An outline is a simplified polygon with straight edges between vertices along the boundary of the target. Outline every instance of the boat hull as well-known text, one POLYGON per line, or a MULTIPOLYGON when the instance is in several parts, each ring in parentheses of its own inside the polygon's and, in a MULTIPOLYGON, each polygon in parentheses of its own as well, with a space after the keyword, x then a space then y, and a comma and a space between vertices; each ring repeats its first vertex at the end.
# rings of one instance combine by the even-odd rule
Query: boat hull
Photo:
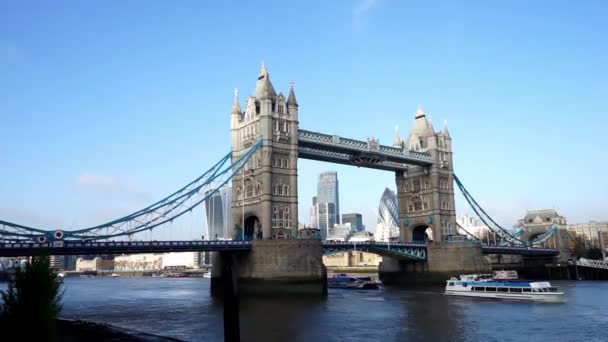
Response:
POLYGON ((446 290, 445 295, 451 296, 468 297, 491 299, 506 300, 531 301, 535 302, 552 303, 559 303, 563 302, 563 292, 547 293, 528 293, 524 294, 504 293, 489 293, 466 291, 460 291, 446 290))

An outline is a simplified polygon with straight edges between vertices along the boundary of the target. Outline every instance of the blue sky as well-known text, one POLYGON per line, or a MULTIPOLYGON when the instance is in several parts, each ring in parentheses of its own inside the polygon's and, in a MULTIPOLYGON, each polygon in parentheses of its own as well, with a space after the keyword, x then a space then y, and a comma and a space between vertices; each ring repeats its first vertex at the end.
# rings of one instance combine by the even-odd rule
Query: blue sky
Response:
MULTIPOLYGON (((115 1, 2 2, 0 14, 0 218, 36 227, 69 229, 103 222, 141 207, 183 185, 209 167, 229 150, 229 117, 233 88, 239 87, 242 100, 253 91, 261 60, 266 62, 275 88, 286 93, 292 79, 300 106, 300 128, 363 139, 373 136, 390 145, 396 124, 405 136, 420 104, 439 129, 447 119, 453 139, 455 171, 488 212, 509 227, 529 209, 555 208, 571 222, 608 219, 607 142, 608 46, 607 4, 602 1, 569 2, 565 1, 454 2, 367 0, 361 1, 252 2, 184 1, 177 2, 115 1)), ((375 209, 385 186, 395 188, 393 174, 303 160, 299 161, 300 219, 308 223, 308 209, 319 172, 333 170, 339 172, 341 212, 361 212, 368 227, 375 226, 375 209)), ((158 235, 170 238, 200 236, 203 213, 190 216, 158 235)), ((459 214, 470 211, 458 200, 459 214)))

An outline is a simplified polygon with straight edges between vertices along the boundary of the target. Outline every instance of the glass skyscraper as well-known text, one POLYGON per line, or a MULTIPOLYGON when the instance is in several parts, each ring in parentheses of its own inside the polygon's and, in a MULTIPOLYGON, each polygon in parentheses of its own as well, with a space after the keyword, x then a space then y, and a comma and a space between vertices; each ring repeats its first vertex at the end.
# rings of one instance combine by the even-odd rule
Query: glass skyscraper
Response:
POLYGON ((230 234, 232 225, 232 215, 231 208, 232 196, 231 187, 223 187, 208 198, 205 202, 205 209, 209 236, 205 239, 216 239, 231 238, 230 234))
POLYGON ((378 223, 376 229, 376 241, 389 241, 389 239, 399 237, 399 218, 397 202, 397 198, 394 192, 387 188, 386 188, 380 200, 378 211, 378 223))
POLYGON ((317 195, 317 203, 321 204, 326 203, 331 203, 335 208, 333 222, 339 225, 340 221, 339 198, 339 192, 338 183, 337 172, 324 172, 319 175, 317 195))

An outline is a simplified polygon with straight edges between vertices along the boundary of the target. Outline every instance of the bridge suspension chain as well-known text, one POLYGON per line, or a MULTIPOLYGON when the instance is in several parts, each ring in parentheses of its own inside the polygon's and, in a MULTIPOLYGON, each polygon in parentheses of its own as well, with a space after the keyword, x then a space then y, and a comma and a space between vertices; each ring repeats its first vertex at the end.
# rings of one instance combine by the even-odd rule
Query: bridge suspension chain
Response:
POLYGON ((510 234, 506 229, 501 226, 485 212, 485 211, 470 194, 456 175, 454 175, 454 179, 458 187, 461 191, 465 199, 479 218, 488 228, 494 232, 504 240, 511 244, 516 245, 526 245, 526 243, 518 238, 510 234))
MULTIPOLYGON (((479 204, 472 196, 464 186, 458 177, 454 174, 454 179, 457 185, 458 186, 467 202, 483 223, 491 230, 500 236, 504 240, 500 245, 506 245, 510 244, 513 245, 534 246, 541 245, 549 239, 557 234, 558 230, 555 226, 545 233, 539 236, 535 239, 529 242, 525 242, 520 239, 524 231, 523 228, 513 234, 509 233, 506 229, 499 225, 479 204)), ((461 229, 471 235, 472 235, 459 225, 460 230, 461 229)))
MULTIPOLYGON (((199 206, 229 182, 249 161, 262 145, 262 141, 258 140, 249 150, 232 163, 227 162, 231 159, 231 153, 227 154, 207 171, 185 186, 159 201, 133 213, 106 223, 92 227, 68 231, 60 231, 61 239, 84 239, 97 240, 125 236, 131 237, 137 233, 155 228, 166 223, 170 223, 199 206)), ((0 220, 0 238, 14 240, 31 240, 35 239, 41 240, 53 239, 53 233, 59 233, 0 220)))

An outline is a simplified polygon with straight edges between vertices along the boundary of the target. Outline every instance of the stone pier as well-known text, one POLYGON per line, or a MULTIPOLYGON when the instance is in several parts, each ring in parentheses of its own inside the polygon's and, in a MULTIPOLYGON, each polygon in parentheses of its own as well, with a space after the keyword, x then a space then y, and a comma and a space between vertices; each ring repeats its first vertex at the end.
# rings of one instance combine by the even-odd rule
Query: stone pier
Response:
POLYGON ((438 244, 430 243, 428 249, 427 258, 427 262, 419 262, 403 260, 398 260, 385 257, 379 267, 379 275, 382 282, 387 285, 407 285, 434 284, 443 285, 452 276, 457 276, 462 274, 479 273, 491 273, 491 265, 481 252, 480 243, 460 242, 438 244))
POLYGON ((283 240, 259 240, 253 241, 252 252, 245 254, 238 254, 218 253, 214 256, 211 283, 211 292, 213 296, 221 296, 221 266, 226 262, 231 262, 236 276, 236 287, 239 294, 244 295, 278 295, 282 294, 295 295, 326 295, 327 291, 326 278, 326 271, 322 261, 322 248, 320 240, 308 240, 287 239, 283 240))

